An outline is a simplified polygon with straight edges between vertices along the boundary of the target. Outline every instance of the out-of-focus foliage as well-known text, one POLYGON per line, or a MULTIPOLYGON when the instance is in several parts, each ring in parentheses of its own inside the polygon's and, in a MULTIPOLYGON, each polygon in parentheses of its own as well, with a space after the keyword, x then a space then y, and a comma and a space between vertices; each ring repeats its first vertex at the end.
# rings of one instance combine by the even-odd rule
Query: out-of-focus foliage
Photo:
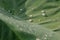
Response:
POLYGON ((60 1, 60 0, 0 0, 0 40, 60 40, 60 37, 59 32, 55 32, 58 31, 60 30, 59 27, 60 29, 60 18, 59 20, 60 14, 60 3, 59 5, 60 1), (45 11, 45 12, 47 16, 42 16, 42 11, 41 13, 42 10, 45 11), (27 20, 29 20, 31 19, 34 21, 30 22, 27 20), (32 16, 30 19, 29 15, 33 15, 32 16))

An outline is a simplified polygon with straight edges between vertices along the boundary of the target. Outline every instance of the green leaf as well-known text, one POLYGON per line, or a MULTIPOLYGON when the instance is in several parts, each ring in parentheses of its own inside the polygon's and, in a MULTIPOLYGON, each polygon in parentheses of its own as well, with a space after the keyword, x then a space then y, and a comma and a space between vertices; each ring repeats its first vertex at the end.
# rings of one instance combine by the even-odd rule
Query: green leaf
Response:
POLYGON ((26 7, 27 9, 26 14, 27 16, 31 15, 34 16, 30 19, 33 19, 33 23, 36 23, 40 25, 45 25, 43 26, 49 29, 56 30, 54 29, 59 28, 60 24, 60 18, 59 20, 60 16, 60 0, 28 0, 26 3, 26 7), (43 14, 42 11, 45 11, 46 17, 41 14, 43 14))
POLYGON ((33 17, 31 18, 33 21, 33 23, 36 23, 40 25, 43 25, 47 28, 54 30, 57 28, 59 28, 60 24, 59 18, 60 16, 60 11, 59 13, 60 7, 60 0, 0 0, 0 7, 6 10, 8 10, 6 11, 13 15, 15 15, 24 19, 25 21, 26 19, 29 20, 29 15, 33 15, 33 17), (41 13, 42 10, 46 11, 46 13, 47 17, 42 16, 42 11, 41 13))
POLYGON ((25 5, 26 0, 0 0, 0 7, 2 10, 6 10, 8 12, 12 15, 15 15, 24 19, 28 18, 27 17, 27 15, 25 13, 26 10, 25 5))
MULTIPOLYGON (((60 18, 59 20, 60 14, 60 0, 0 0, 0 21, 1 19, 0 23, 0 27, 1 25, 0 30, 0 35, 1 33, 0 38, 0 40, 60 40, 59 36, 60 38, 60 36, 58 32, 56 32, 56 29, 60 28, 60 18), (28 22, 29 19, 30 22, 28 22), (46 14, 43 14, 44 13, 46 14), (31 15, 33 16, 30 16, 31 15)), ((59 31, 58 29, 57 31, 59 31)))
MULTIPOLYGON (((1 11, 0 13, 0 20, 1 20, 7 24, 11 31, 12 30, 16 35, 16 37, 17 35, 19 39, 24 40, 38 40, 36 39, 45 40, 60 40, 60 38, 58 37, 60 37, 59 33, 56 33, 51 30, 44 27, 42 25, 32 24, 28 22, 23 20, 22 18, 22 20, 18 20, 16 19, 12 16, 7 15, 2 13, 1 11)), ((5 13, 5 12, 4 11, 4 13, 5 13)))

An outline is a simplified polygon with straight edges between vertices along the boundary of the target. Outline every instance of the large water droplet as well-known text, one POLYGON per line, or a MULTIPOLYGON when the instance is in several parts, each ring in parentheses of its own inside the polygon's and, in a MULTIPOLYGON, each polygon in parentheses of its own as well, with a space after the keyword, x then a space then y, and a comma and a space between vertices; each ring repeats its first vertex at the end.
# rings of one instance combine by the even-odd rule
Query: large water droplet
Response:
POLYGON ((33 20, 31 19, 29 19, 29 22, 33 22, 33 20))
POLYGON ((42 12, 42 16, 45 16, 47 14, 43 13, 42 12))

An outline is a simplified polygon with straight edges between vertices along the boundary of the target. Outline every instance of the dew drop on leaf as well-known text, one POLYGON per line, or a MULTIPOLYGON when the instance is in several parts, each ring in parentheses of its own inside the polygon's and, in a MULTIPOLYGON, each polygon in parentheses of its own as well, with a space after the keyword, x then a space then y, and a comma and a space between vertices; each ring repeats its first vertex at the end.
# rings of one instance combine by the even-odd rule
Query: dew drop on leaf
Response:
POLYGON ((29 19, 29 22, 33 22, 33 20, 31 19, 29 19))
POLYGON ((36 38, 36 40, 41 40, 38 38, 36 38))
POLYGON ((29 15, 29 17, 32 17, 32 15, 29 15))
POLYGON ((21 12, 23 9, 20 9, 21 12))
POLYGON ((45 16, 47 14, 43 13, 42 12, 42 16, 45 16))
POLYGON ((43 13, 45 13, 45 10, 40 11, 43 13))

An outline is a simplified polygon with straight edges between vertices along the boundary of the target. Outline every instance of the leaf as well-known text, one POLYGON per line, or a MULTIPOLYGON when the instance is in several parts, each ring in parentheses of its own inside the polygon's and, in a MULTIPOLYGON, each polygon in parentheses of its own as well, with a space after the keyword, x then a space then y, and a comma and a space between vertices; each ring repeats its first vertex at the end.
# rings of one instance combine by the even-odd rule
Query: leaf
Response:
POLYGON ((0 40, 19 40, 19 39, 12 30, 11 31, 9 27, 8 29, 8 27, 4 22, 0 20, 0 40))
MULTIPOLYGON (((59 33, 56 33, 49 29, 45 28, 45 27, 42 27, 42 25, 32 24, 28 22, 23 20, 18 20, 11 16, 8 16, 9 15, 3 14, 2 12, 0 12, 0 20, 1 20, 6 23, 8 26, 18 36, 18 38, 20 38, 21 40, 36 40, 36 39, 47 40, 48 39, 48 40, 60 40, 59 36, 60 37, 59 33), (48 38, 46 39, 46 38, 48 38)), ((4 13, 5 13, 5 12, 4 13)))
POLYGON ((60 0, 0 0, 0 19, 2 22, 1 21, 2 24, 0 30, 0 34, 3 34, 1 35, 0 35, 0 39, 3 40, 39 40, 37 39, 45 40, 60 40, 59 36, 60 38, 60 36, 58 32, 56 33, 51 30, 55 30, 59 28, 60 24, 60 19, 59 21, 60 13, 59 15, 60 11, 59 13, 60 7, 60 3, 59 5, 60 1, 60 0), (40 11, 46 11, 46 16, 42 16, 42 12, 40 11), (33 21, 32 23, 26 22, 30 19, 34 20, 33 21), (6 33, 4 31, 8 32, 7 33, 8 37, 7 35, 7 38, 5 37, 6 33), (33 15, 31 19, 29 16, 29 15, 33 15), (47 39, 46 38, 46 36, 48 36, 47 39), (6 28, 6 30, 4 29, 6 28), (52 33, 52 37, 51 35, 52 33), (35 24, 36 23, 38 24, 35 24), (6 24, 6 27, 5 26, 6 24), (45 35, 46 34, 48 35, 45 35))
POLYGON ((26 7, 27 9, 26 14, 27 16, 31 15, 34 16, 30 19, 33 19, 33 23, 36 23, 40 25, 45 25, 43 26, 49 29, 56 30, 54 29, 59 28, 60 24, 60 18, 59 20, 60 14, 60 0, 29 0, 27 1, 26 2, 26 7), (48 17, 43 16, 42 13, 43 15, 42 11, 46 11, 45 12, 47 16, 48 17))
POLYGON ((33 15, 33 17, 31 18, 33 21, 33 23, 36 23, 40 25, 43 25, 47 28, 54 30, 57 28, 59 28, 60 24, 59 18, 60 16, 59 12, 60 14, 59 9, 60 11, 60 3, 59 5, 60 1, 60 0, 37 0, 39 1, 35 0, 0 0, 0 7, 8 11, 10 14, 15 15, 24 19, 25 21, 26 19, 29 20, 29 15, 33 15), (40 11, 45 10, 46 11, 46 15, 49 17, 44 17, 42 16, 42 12, 40 11))
POLYGON ((11 15, 15 15, 24 19, 28 18, 27 17, 27 15, 25 13, 26 10, 25 5, 26 0, 0 0, 0 6, 1 10, 5 10, 11 14, 11 15))

